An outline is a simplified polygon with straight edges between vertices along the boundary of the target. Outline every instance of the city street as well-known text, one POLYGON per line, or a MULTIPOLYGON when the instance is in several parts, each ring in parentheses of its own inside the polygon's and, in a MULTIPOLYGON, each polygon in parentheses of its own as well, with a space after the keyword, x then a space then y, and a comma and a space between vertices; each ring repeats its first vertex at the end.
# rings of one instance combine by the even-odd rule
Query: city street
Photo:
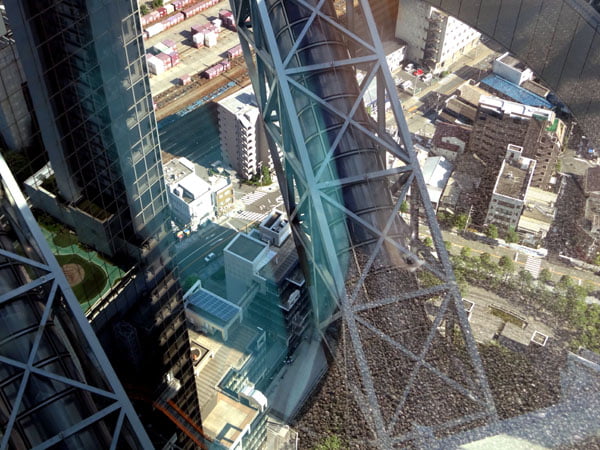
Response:
MULTIPOLYGON (((487 253, 498 260, 503 256, 507 256, 514 261, 516 256, 516 262, 519 266, 519 271, 523 268, 527 260, 527 255, 518 252, 511 248, 500 246, 493 247, 482 242, 466 239, 453 232, 442 230, 443 239, 452 243, 450 253, 458 255, 463 247, 470 248, 474 256, 483 253, 487 253)), ((595 286, 600 286, 600 277, 589 271, 579 269, 575 267, 571 267, 546 259, 542 259, 541 268, 546 268, 551 272, 553 281, 558 281, 562 275, 567 275, 574 279, 578 284, 589 284, 595 286)))
POLYGON ((184 280, 190 276, 195 275, 202 279, 208 278, 222 266, 222 254, 223 250, 236 233, 236 230, 224 225, 219 225, 211 222, 208 226, 186 238, 176 244, 176 260, 179 267, 181 279, 184 280), (204 260, 210 253, 214 253, 215 257, 208 263, 204 260))

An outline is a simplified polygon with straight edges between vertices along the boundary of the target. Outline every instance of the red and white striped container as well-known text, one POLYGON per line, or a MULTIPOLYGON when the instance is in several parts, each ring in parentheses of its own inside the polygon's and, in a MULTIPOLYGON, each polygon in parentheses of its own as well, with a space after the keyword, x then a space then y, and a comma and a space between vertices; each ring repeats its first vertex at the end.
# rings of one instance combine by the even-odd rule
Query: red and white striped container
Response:
POLYGON ((177 45, 175 41, 171 39, 166 39, 162 41, 161 42, 161 43, 169 48, 173 51, 177 51, 177 45))
POLYGON ((242 49, 241 44, 239 44, 227 50, 227 57, 230 59, 234 59, 242 55, 242 49))
POLYGON ((171 57, 168 55, 164 53, 159 53, 159 54, 155 56, 162 61, 166 70, 168 70, 172 68, 172 66, 171 57))
POLYGON ((219 62, 219 64, 223 67, 223 71, 226 71, 230 69, 231 67, 231 61, 227 59, 224 59, 219 62))

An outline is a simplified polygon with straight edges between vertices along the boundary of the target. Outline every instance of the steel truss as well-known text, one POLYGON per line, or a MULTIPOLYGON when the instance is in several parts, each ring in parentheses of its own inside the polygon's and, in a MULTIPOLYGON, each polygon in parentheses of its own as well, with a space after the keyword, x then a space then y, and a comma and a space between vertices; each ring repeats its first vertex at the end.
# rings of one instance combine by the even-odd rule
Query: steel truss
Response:
POLYGON ((0 448, 47 448, 58 444, 70 448, 153 448, 148 437, 69 285, 61 268, 52 253, 4 159, 0 157, 1 200, 0 265, 2 284, 0 292, 0 317, 2 324, 0 343, 0 363, 2 383, 0 403, 4 420, 1 437, 0 448))
POLYGON ((371 430, 353 440, 362 439, 383 448, 435 438, 463 427, 496 419, 495 407, 446 249, 413 147, 407 126, 368 1, 346 1, 343 21, 334 11, 333 2, 322 0, 231 0, 244 53, 265 126, 280 185, 298 249, 311 290, 315 322, 331 352, 337 353, 335 364, 362 415, 361 419, 371 430), (363 98, 372 81, 377 82, 377 120, 367 118, 363 98), (387 131, 383 113, 388 101, 400 136, 394 140, 387 131), (431 235, 433 249, 426 247, 418 236, 431 235), (364 72, 362 83, 356 84, 356 69, 364 72), (370 201, 360 194, 369 191, 370 201))

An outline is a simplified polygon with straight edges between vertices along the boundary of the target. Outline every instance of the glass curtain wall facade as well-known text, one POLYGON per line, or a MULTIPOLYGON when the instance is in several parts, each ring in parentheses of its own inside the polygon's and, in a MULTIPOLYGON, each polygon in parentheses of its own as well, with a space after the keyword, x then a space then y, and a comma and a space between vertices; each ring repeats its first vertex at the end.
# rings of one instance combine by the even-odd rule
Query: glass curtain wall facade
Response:
MULTIPOLYGON (((144 53, 137 1, 131 0, 113 2, 76 0, 17 1, 7 0, 6 7, 31 93, 42 136, 54 174, 59 202, 75 217, 74 227, 80 241, 117 262, 128 273, 88 313, 88 317, 131 394, 141 400, 142 414, 158 410, 179 420, 172 420, 179 429, 190 428, 190 423, 200 423, 199 410, 190 356, 190 349, 177 273, 171 264, 170 239, 166 226, 170 218, 156 126, 144 53), (157 404, 168 401, 178 409, 177 415, 157 404)), ((158 419, 163 426, 155 444, 166 442, 174 428, 169 420, 158 419)), ((194 445, 187 434, 182 438, 190 447, 194 445)))
POLYGON ((4 160, 0 156, 0 280, 0 421, 2 428, 0 447, 15 449, 58 445, 67 448, 149 448, 150 442, 140 422, 68 284, 57 261, 51 253, 4 160))

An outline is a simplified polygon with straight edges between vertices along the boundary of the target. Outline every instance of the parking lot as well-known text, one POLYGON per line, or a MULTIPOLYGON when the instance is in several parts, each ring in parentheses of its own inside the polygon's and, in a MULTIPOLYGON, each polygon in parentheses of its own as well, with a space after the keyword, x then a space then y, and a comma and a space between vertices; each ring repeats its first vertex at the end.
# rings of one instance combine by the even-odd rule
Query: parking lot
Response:
POLYGON ((176 42, 181 62, 173 68, 159 75, 151 75, 150 83, 153 96, 156 96, 176 85, 179 77, 186 74, 193 75, 203 71, 223 59, 227 50, 239 43, 239 39, 236 33, 224 28, 221 29, 216 46, 210 48, 204 47, 197 49, 192 46, 191 33, 191 26, 208 23, 213 19, 218 18, 219 9, 230 9, 229 2, 221 1, 216 5, 146 40, 145 45, 147 51, 156 44, 166 39, 170 39, 176 42))

